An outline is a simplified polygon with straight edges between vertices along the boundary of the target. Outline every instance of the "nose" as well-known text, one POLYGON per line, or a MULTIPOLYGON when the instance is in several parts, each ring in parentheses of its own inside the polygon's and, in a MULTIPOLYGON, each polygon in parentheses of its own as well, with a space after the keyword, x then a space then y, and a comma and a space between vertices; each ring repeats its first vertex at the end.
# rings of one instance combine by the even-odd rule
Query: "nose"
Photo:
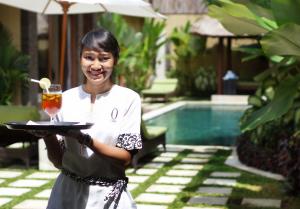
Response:
POLYGON ((95 59, 91 65, 91 68, 96 70, 101 69, 103 69, 103 66, 100 60, 99 59, 95 59))

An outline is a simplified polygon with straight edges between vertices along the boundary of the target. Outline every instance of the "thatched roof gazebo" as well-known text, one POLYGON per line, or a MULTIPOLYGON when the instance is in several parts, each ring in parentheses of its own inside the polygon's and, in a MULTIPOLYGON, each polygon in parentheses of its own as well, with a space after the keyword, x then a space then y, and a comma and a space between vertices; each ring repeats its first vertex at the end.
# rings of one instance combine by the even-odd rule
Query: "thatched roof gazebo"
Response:
POLYGON ((215 38, 219 39, 218 43, 217 66, 217 93, 222 95, 223 91, 223 82, 222 78, 226 70, 232 70, 231 42, 233 38, 257 38, 257 35, 235 35, 224 28, 222 24, 218 20, 211 17, 207 15, 203 15, 194 23, 193 23, 190 31, 192 34, 209 37, 215 38), (227 39, 227 46, 225 50, 224 40, 227 39), (225 52, 226 49, 226 54, 225 52))

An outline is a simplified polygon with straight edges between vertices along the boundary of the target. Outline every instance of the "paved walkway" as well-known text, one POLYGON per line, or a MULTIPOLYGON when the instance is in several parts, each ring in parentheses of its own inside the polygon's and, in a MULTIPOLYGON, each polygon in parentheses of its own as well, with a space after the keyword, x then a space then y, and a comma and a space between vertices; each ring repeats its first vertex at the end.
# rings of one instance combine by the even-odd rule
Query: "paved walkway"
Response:
MULTIPOLYGON (((133 169, 127 169, 127 174, 129 178, 129 183, 128 188, 134 195, 139 209, 167 209, 169 204, 177 201, 182 198, 182 194, 190 183, 195 180, 195 177, 201 173, 204 166, 208 163, 218 149, 217 147, 200 146, 189 148, 178 146, 167 146, 167 152, 162 152, 156 157, 149 162, 145 164, 135 172, 133 169), (137 192, 143 188, 141 192, 137 192)), ((0 208, 25 209, 45 209, 51 190, 54 180, 58 174, 57 172, 44 172, 36 171, 29 173, 25 170, 4 169, 0 169, 0 208)), ((224 172, 216 170, 212 172, 201 182, 197 183, 198 187, 194 189, 193 195, 186 199, 186 204, 180 208, 185 209, 195 209, 199 208, 214 209, 227 208, 226 205, 232 201, 231 196, 232 191, 237 185, 242 172, 224 172)), ((240 205, 240 209, 244 206, 248 208, 281 208, 281 199, 255 198, 243 197, 235 204, 240 205)))

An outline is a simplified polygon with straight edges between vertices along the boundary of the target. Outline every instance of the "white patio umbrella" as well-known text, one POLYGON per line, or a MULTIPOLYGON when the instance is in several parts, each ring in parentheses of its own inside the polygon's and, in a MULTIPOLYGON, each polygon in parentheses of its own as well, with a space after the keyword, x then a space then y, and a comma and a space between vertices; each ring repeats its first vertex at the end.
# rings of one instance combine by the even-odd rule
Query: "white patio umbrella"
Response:
POLYGON ((158 18, 164 18, 164 16, 154 11, 150 4, 142 0, 0 0, 0 4, 4 4, 10 6, 34 12, 48 15, 63 14, 62 29, 60 61, 60 83, 63 84, 64 78, 63 70, 65 61, 66 36, 67 30, 67 14, 81 14, 85 13, 106 12, 116 13, 124 15, 141 17, 158 18))

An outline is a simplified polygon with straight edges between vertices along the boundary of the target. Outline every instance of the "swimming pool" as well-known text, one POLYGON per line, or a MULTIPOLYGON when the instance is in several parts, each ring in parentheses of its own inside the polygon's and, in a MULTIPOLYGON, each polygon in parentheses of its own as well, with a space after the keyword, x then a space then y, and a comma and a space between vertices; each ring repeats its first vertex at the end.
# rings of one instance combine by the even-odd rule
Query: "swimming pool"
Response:
POLYGON ((246 110, 247 106, 230 105, 188 105, 188 104, 154 118, 147 120, 145 124, 152 125, 160 125, 168 127, 167 136, 167 143, 170 144, 199 145, 219 145, 230 146, 235 143, 235 139, 240 133, 239 124, 238 126, 239 120, 245 110, 246 110))

